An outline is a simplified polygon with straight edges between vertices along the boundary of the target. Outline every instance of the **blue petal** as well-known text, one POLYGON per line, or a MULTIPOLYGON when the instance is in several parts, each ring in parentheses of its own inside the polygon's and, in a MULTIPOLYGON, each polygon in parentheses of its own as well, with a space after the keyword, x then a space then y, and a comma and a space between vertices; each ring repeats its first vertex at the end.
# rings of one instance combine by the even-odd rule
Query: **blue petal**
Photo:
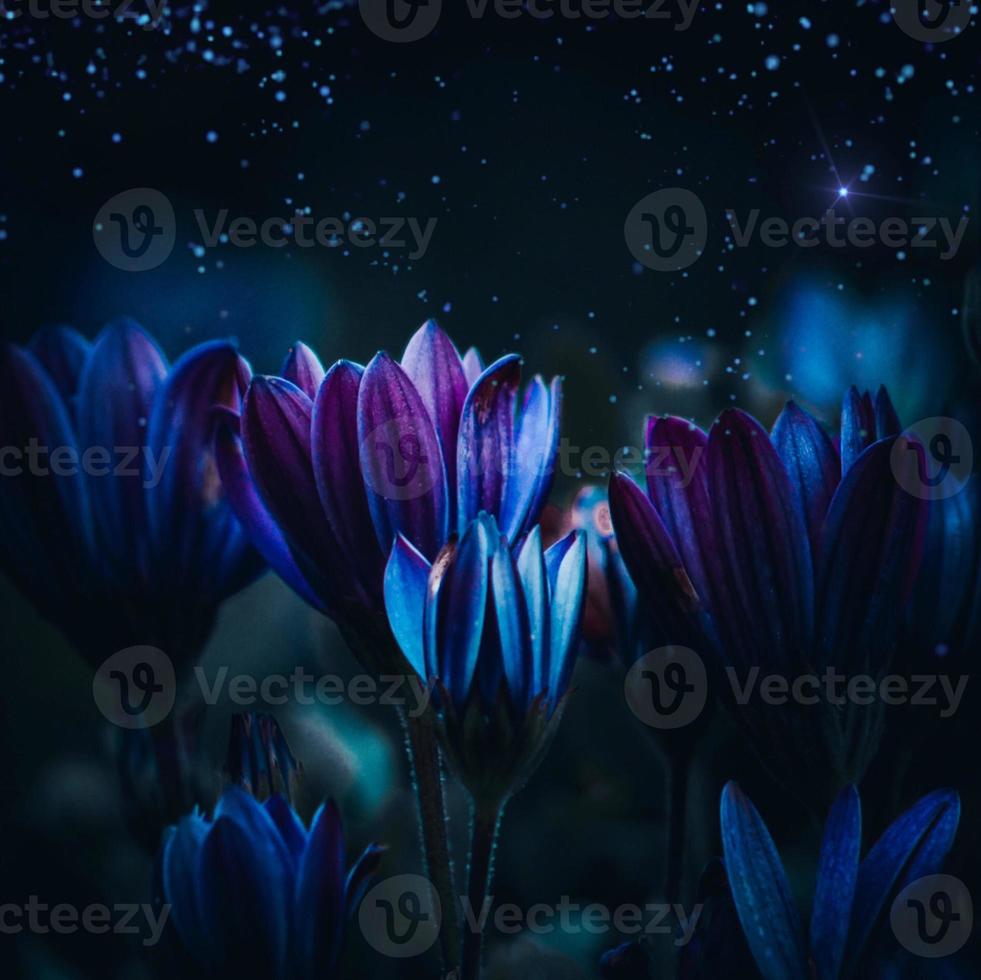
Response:
POLYGON ((499 535, 491 556, 491 592, 489 596, 488 625, 484 632, 485 642, 480 652, 480 670, 482 691, 487 704, 496 696, 501 675, 506 682, 512 706, 522 709, 528 701, 531 666, 528 620, 523 594, 520 589, 518 572, 505 538, 499 535))
POLYGON ((790 401, 782 411, 772 431, 772 440, 786 469, 806 522, 813 555, 817 553, 821 530, 831 501, 840 479, 841 467, 840 458, 829 435, 812 415, 790 401))
POLYGON ((346 871, 344 865, 344 838, 339 813, 332 800, 319 809, 312 822, 307 846, 296 883, 294 913, 295 931, 292 944, 299 980, 313 980, 332 976, 340 948, 345 918, 346 871))
POLYGON ((93 477, 88 480, 101 553, 106 556, 110 572, 121 588, 132 588, 146 577, 147 556, 133 545, 145 534, 146 520, 143 462, 143 449, 147 441, 147 427, 156 394, 167 373, 167 364, 155 342, 133 320, 121 319, 111 322, 98 336, 87 361, 79 383, 78 408, 78 442, 82 450, 98 447, 112 453, 121 449, 129 455, 132 475, 93 477))
POLYGON ((550 657, 550 636, 549 586, 542 546, 540 528, 536 525, 526 539, 519 553, 517 565, 527 610, 530 646, 530 670, 529 695, 531 699, 547 689, 549 681, 548 668, 550 657))
POLYGON ((813 909, 810 927, 810 946, 817 970, 815 980, 837 980, 844 956, 858 871, 861 840, 861 808, 858 793, 853 785, 845 788, 835 802, 826 823, 819 861, 813 909))
POLYGON ((431 566, 419 552, 400 534, 396 539, 385 571, 384 582, 385 605, 392 632, 410 665, 424 682, 428 682, 424 643, 424 617, 427 598, 427 584, 431 566))
POLYGON ((263 805, 279 832, 293 862, 294 870, 299 870, 301 859, 307 843, 307 832, 299 818, 288 801, 279 792, 267 799, 263 805))
POLYGON ((876 424, 873 404, 867 392, 862 394, 853 385, 845 394, 842 408, 840 449, 842 473, 843 477, 861 453, 876 440, 876 424))
POLYGON ((549 663, 547 682, 550 702, 554 704, 565 694, 574 665, 584 604, 587 564, 586 536, 582 531, 575 531, 550 548, 545 556, 546 567, 555 569, 550 592, 549 663), (562 556, 556 564, 553 551, 562 556))
POLYGON ((877 440, 901 434, 902 427, 886 387, 882 384, 877 391, 874 404, 875 430, 877 440))
POLYGON ((855 968, 873 931, 879 924, 894 896, 913 881, 939 872, 944 859, 952 846, 960 815, 960 800, 953 790, 939 790, 923 798, 894 822, 871 849, 860 865, 851 920, 851 933, 849 947, 849 964, 855 968))
POLYGON ((808 961, 803 929, 781 861, 768 831, 756 809, 735 783, 729 782, 723 791, 721 809, 722 834, 726 868, 733 897, 748 945, 765 980, 797 980, 808 975, 808 961))
POLYGON ((211 949, 211 941, 203 917, 199 879, 202 849, 209 825, 196 813, 182 819, 175 827, 169 829, 162 856, 162 880, 164 903, 171 908, 171 916, 182 944, 193 959, 206 967, 214 964, 217 958, 211 949))
POLYGON ((83 367, 91 349, 90 343, 75 329, 65 326, 56 326, 42 329, 32 336, 29 348, 42 364, 54 382, 69 408, 73 408, 83 367))

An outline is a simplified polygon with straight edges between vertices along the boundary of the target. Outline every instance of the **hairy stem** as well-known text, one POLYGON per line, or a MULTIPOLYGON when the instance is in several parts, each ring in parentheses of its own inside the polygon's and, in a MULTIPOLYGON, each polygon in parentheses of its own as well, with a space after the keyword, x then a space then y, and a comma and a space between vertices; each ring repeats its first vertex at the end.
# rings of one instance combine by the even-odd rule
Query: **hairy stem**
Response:
POLYGON ((401 711, 402 721, 407 733, 409 757, 418 804, 420 828, 426 872, 433 884, 441 906, 440 947, 444 971, 451 975, 458 971, 460 960, 460 939, 458 913, 447 834, 447 819, 439 751, 432 720, 428 716, 412 717, 401 711))
MULTIPOLYGON (((497 836, 503 810, 503 803, 486 807, 475 806, 472 824, 467 893, 470 915, 474 921, 483 923, 485 918, 482 914, 483 907, 489 893, 493 875, 493 859, 497 836)), ((483 938, 483 928, 467 928, 464 934, 463 947, 463 965, 462 980, 479 980, 480 975, 483 938)))

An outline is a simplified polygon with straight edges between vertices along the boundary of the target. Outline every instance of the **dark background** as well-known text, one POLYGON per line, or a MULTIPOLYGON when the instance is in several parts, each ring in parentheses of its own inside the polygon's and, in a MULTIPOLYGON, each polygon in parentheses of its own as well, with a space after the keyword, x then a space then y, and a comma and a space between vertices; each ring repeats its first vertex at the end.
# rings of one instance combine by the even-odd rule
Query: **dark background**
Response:
MULTIPOLYGON (((399 352, 418 323, 435 316, 462 348, 476 343, 488 358, 511 348, 526 354, 529 370, 567 376, 564 434, 575 446, 639 444, 644 413, 669 411, 707 422, 727 404, 742 405, 770 424, 784 399, 794 395, 834 426, 844 386, 888 382, 905 421, 969 407, 977 392, 977 368, 965 354, 961 334, 964 280, 977 263, 979 140, 977 28, 932 49, 905 36, 882 3, 705 3, 685 33, 662 21, 473 20, 454 2, 432 36, 410 45, 388 44, 366 30, 355 7, 327 4, 174 6, 164 31, 108 22, 21 19, 0 27, 0 322, 5 336, 21 341, 45 323, 71 323, 90 336, 111 316, 129 313, 157 336, 172 359, 193 342, 232 334, 257 371, 274 372, 291 341, 302 337, 329 362, 341 356, 366 361, 379 347, 399 352), (851 191, 838 214, 910 218, 922 214, 972 219, 958 255, 947 262, 928 250, 863 249, 731 247, 723 214, 729 208, 794 219, 824 212, 844 184, 851 191), (289 215, 295 206, 331 216, 439 218, 430 250, 416 261, 381 249, 217 248, 199 255, 194 209, 262 219, 289 215), (710 221, 706 253, 684 273, 655 273, 636 264, 624 241, 623 218, 639 199, 661 187, 686 187, 702 197, 710 221), (134 186, 162 190, 177 213, 177 243, 169 259, 153 271, 127 274, 104 261, 93 244, 92 220, 105 200, 134 186)), ((55 901, 142 900, 150 865, 121 830, 104 729, 82 660, 5 585, 0 595, 5 669, 2 687, 6 877, 14 892, 49 894, 55 901)), ((662 766, 655 749, 624 709, 615 668, 589 661, 550 760, 508 813, 500 851, 498 893, 501 900, 643 902, 659 879, 663 847, 662 766)), ((396 732, 385 709, 345 709, 287 721, 315 789, 339 795, 354 844, 378 837, 393 846, 389 868, 412 868, 415 837, 396 732)), ((206 663, 277 669, 299 662, 355 667, 332 630, 271 578, 226 605, 206 663)), ((806 881, 817 840, 801 814, 771 785, 733 733, 718 721, 706 741, 692 804, 693 867, 718 850, 716 804, 723 779, 741 777, 806 881)), ((74 938, 53 959, 49 942, 31 946, 36 977, 113 976, 131 953, 101 937, 74 938)), ((907 794, 977 776, 953 751, 974 729, 962 718, 958 736, 915 760, 907 794)), ((411 975, 369 952, 352 929, 351 976, 411 975)), ((588 970, 609 937, 580 936, 547 942, 588 970)), ((976 813, 961 826, 966 868, 976 853, 976 813)), ((555 503, 567 503, 582 482, 570 472, 556 485, 555 503)), ((220 759, 224 717, 208 722, 220 759)), ((567 961, 556 975, 577 976, 567 961)))

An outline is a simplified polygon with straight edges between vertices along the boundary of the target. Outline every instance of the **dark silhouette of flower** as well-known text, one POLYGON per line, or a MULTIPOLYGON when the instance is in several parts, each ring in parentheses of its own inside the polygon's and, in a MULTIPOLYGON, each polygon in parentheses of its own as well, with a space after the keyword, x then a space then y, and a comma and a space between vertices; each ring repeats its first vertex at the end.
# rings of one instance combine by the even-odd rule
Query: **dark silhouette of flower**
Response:
POLYGON ((152 338, 131 320, 119 319, 106 326, 90 346, 75 330, 61 327, 39 332, 27 349, 5 344, 0 351, 0 442, 5 448, 5 471, 0 489, 0 564, 43 616, 58 625, 92 664, 116 650, 137 644, 158 646, 180 666, 193 662, 209 635, 219 604, 251 581, 263 567, 226 502, 212 454, 215 406, 237 409, 251 371, 230 342, 208 342, 191 349, 171 367, 152 338))
MULTIPOLYGON (((790 681, 802 675, 883 675, 895 652, 904 602, 908 599, 922 554, 929 505, 902 488, 892 465, 915 467, 922 463, 922 446, 898 434, 898 421, 884 388, 874 400, 852 389, 844 401, 840 451, 815 418, 792 402, 787 404, 770 434, 752 417, 736 408, 724 411, 708 433, 677 417, 650 418, 647 429, 647 493, 622 474, 611 477, 611 512, 621 552, 646 608, 658 644, 682 644, 707 654, 720 690, 733 692, 732 680, 775 673, 790 681)), ((735 715, 773 771, 824 806, 844 784, 859 780, 877 749, 883 704, 834 703, 820 696, 814 705, 792 697, 779 707, 751 698, 735 706, 735 715)))
POLYGON ((239 976, 309 980, 331 976, 341 950, 345 925, 381 857, 381 849, 372 844, 348 871, 345 862, 343 832, 339 813, 332 801, 320 807, 307 830, 284 797, 275 794, 262 805, 241 787, 227 787, 210 820, 196 811, 168 830, 159 861, 161 899, 171 907, 170 918, 176 932, 178 953, 190 971, 205 976, 239 976))
POLYGON ((227 778, 232 784, 240 786, 261 802, 279 793, 292 804, 295 784, 303 768, 294 756, 279 724, 272 714, 258 712, 237 714, 231 719, 231 732, 224 770, 227 778))

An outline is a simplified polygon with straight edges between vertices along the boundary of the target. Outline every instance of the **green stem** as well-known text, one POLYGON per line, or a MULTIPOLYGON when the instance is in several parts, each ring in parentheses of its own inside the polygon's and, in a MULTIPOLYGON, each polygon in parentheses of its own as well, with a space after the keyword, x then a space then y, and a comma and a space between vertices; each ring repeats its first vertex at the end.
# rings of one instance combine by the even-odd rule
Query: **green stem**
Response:
MULTIPOLYGON (((485 921, 482 911, 490 890, 493 874, 493 858, 497 835, 503 811, 503 803, 485 807, 474 807, 468 876, 468 898, 470 915, 476 923, 485 921)), ((480 980, 483 933, 482 928, 469 928, 464 932, 462 980, 480 980)))
POLYGON ((403 710, 400 714, 407 734, 409 758, 418 805, 420 828, 426 872, 433 884, 441 907, 440 949, 444 970, 452 976, 457 970, 460 962, 460 938, 457 902, 453 879, 447 832, 447 820, 439 750, 432 721, 428 716, 410 717, 403 710))

